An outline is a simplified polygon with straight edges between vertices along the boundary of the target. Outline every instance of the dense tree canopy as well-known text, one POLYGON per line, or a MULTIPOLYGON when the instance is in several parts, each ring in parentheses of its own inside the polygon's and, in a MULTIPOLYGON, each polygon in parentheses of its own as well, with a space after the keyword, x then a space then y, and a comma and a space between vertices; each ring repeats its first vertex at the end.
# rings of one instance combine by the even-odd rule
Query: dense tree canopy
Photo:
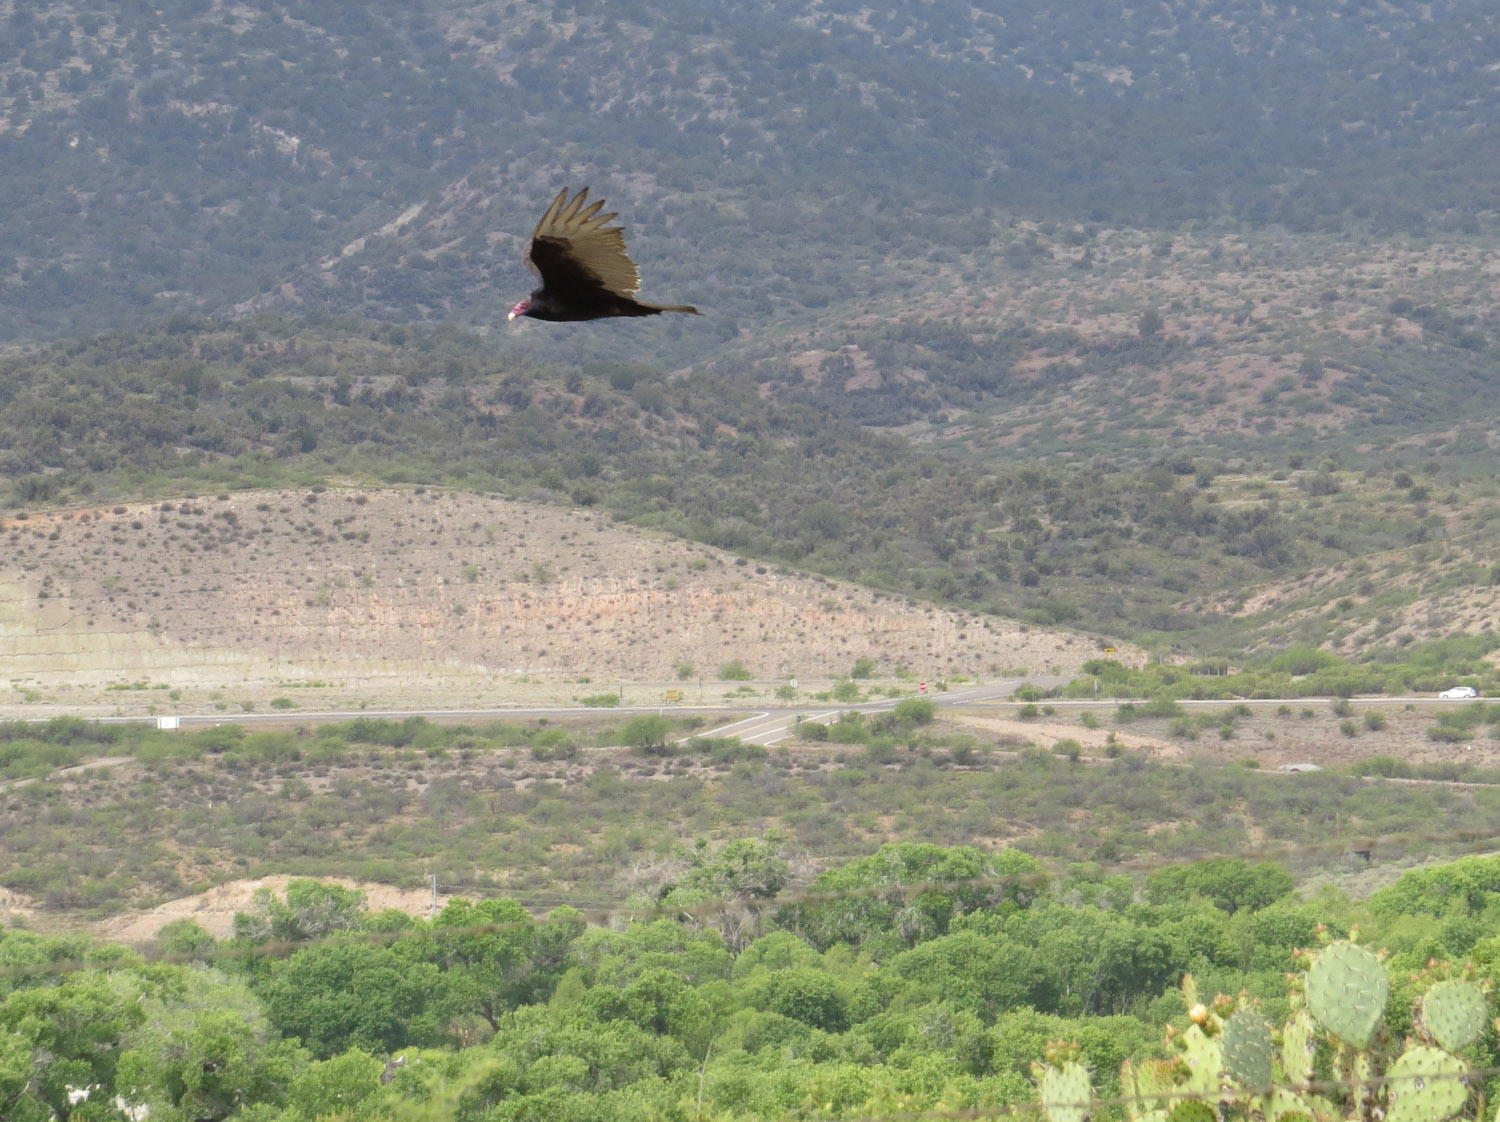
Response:
MULTIPOLYGON (((717 931, 672 918, 587 929, 566 909, 537 925, 512 900, 455 901, 431 922, 352 910, 353 923, 298 949, 241 936, 224 944, 197 942, 206 964, 152 965, 138 956, 71 937, 0 931, 0 1105, 7 1120, 115 1122, 121 1105, 173 1122, 315 1122, 320 1118, 417 1118, 456 1107, 476 1122, 552 1117, 691 1118, 698 1099, 718 1117, 781 1118, 813 1095, 832 1119, 875 1116, 899 1099, 907 1108, 991 1106, 1031 1099, 1030 1066, 1054 1039, 1076 1040, 1106 1095, 1124 1057, 1144 1058, 1160 1047, 1162 1021, 1185 1017, 1178 984, 1186 971, 1217 990, 1258 994, 1273 1017, 1286 1013, 1284 976, 1319 916, 1319 907, 1282 896, 1274 867, 1207 862, 1197 878, 1151 879, 1153 902, 1134 899, 1129 880, 1106 884, 1087 868, 1044 879, 1031 860, 900 842, 824 875, 820 893, 879 905, 814 925, 831 900, 785 910, 766 932, 731 954, 717 931), (1232 915, 1213 894, 1249 874, 1268 887, 1246 894, 1232 915), (901 897, 920 902, 921 919, 892 936, 901 897), (820 944, 797 933, 810 924, 820 944)), ((1458 880, 1470 885, 1464 907, 1489 914, 1500 908, 1489 858, 1467 858, 1452 865, 1411 872, 1378 896, 1372 920, 1397 975, 1456 952, 1420 912, 1458 880)), ((290 911, 338 896, 331 886, 294 880, 274 907, 290 911)), ((744 867, 737 841, 701 866, 744 867)), ((1393 1000, 1392 1023, 1403 1024, 1411 993, 1393 1000)), ((1482 962, 1500 961, 1490 939, 1475 948, 1482 962)), ((1356 906, 1324 896, 1346 916, 1356 906)))

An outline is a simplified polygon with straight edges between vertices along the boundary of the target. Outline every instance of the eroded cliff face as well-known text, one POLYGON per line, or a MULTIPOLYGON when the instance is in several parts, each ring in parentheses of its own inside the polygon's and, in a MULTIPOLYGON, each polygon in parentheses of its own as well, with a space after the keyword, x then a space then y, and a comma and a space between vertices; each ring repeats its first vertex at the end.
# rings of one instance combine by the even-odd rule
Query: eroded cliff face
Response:
POLYGON ((414 490, 362 491, 259 492, 60 511, 0 522, 0 683, 23 689, 103 689, 144 679, 155 684, 211 686, 307 679, 349 682, 527 678, 532 680, 669 681, 683 665, 711 680, 725 661, 738 660, 759 679, 837 677, 865 655, 890 672, 902 666, 919 675, 1071 672, 1099 650, 1089 639, 1034 630, 1008 621, 939 610, 817 577, 804 576, 615 523, 605 515, 530 505, 471 494, 414 490))

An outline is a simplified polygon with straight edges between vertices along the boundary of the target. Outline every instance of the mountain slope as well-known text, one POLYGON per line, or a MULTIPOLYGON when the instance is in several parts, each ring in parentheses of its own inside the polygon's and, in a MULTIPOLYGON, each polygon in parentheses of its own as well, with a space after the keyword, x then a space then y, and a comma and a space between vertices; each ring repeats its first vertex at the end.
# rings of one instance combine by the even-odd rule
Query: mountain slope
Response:
POLYGON ((261 702, 289 684, 307 704, 481 704, 517 698, 518 683, 540 683, 546 697, 559 698, 559 682, 676 682, 703 697, 702 680, 717 681, 721 665, 737 662, 758 679, 828 679, 846 676, 860 657, 883 669, 922 676, 1074 673, 1099 644, 966 613, 941 611, 830 580, 752 565, 718 551, 618 525, 605 516, 454 492, 326 489, 251 491, 175 502, 119 504, 45 512, 0 522, 8 560, 0 569, 0 624, 6 677, 14 687, 77 710, 91 705, 137 709, 163 699, 141 688, 188 690, 182 709, 203 708, 208 695, 261 702))
MULTIPOLYGON (((0 339, 78 333, 192 308, 216 311, 258 295, 394 318, 442 316, 496 323, 509 303, 494 294, 523 280, 513 249, 559 184, 589 181, 622 203, 653 284, 739 321, 837 296, 896 294, 955 253, 982 251, 1015 216, 1156 225, 1225 218, 1304 229, 1366 218, 1389 228, 1470 228, 1496 205, 1494 52, 1500 16, 1477 0, 1405 8, 1176 3, 1128 8, 1100 1, 1012 5, 1002 18, 964 4, 905 2, 879 12, 805 0, 753 5, 735 0, 480 5, 186 0, 154 6, 63 0, 42 10, 7 0, 0 7, 0 201, 8 218, 0 235, 0 339)), ((681 349, 696 356, 722 341, 706 326, 681 349)))
MULTIPOLYGON (((1368 622, 1373 638, 1446 634, 1457 618, 1450 610, 1423 613, 1429 590, 1453 598, 1477 595, 1491 585, 1497 490, 1481 450, 1431 441, 1408 449, 1415 463, 1353 468, 1312 447, 1279 463, 1220 460, 1165 446, 1140 465, 1097 456, 1081 462, 982 464, 960 447, 938 451, 765 395, 750 381, 616 363, 573 366, 500 359, 484 340, 455 332, 344 320, 313 325, 262 318, 223 328, 181 319, 151 330, 32 349, 0 359, 0 428, 14 435, 0 462, 11 507, 93 506, 276 486, 423 484, 579 507, 769 562, 1032 625, 1076 627, 1110 646, 1132 641, 1163 650, 1239 652, 1259 643, 1343 641, 1368 622)), ((21 522, 4 540, 32 544, 21 522)))

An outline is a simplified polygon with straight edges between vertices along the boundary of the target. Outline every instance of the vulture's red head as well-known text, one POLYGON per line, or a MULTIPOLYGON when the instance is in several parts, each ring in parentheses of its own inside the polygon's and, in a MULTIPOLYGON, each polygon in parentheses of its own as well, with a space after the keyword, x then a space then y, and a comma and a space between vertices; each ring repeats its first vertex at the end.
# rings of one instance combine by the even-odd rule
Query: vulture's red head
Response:
POLYGON ((520 316, 525 316, 529 314, 531 306, 531 301, 530 297, 526 297, 516 304, 511 310, 508 315, 508 320, 512 321, 520 316))

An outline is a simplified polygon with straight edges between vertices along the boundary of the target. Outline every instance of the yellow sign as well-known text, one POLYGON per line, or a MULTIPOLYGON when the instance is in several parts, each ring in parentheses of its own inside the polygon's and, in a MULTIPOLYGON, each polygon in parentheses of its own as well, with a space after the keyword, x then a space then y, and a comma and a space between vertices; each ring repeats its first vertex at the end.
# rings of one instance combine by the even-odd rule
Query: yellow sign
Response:
POLYGON ((683 692, 679 689, 668 689, 663 692, 663 700, 670 703, 683 701, 683 692))

